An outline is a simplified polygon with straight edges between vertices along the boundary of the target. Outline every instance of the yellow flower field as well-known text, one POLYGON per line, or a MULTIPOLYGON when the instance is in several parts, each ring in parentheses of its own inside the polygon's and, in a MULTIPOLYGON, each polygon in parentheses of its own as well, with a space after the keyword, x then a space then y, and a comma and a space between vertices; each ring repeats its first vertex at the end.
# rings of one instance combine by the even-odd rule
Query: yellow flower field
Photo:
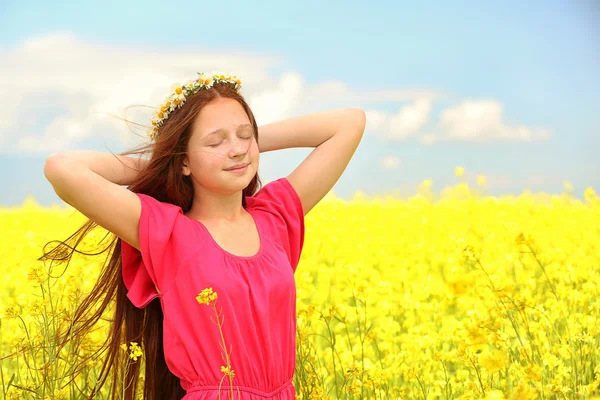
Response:
MULTIPOLYGON (((565 192, 559 195, 525 193, 517 197, 486 197, 484 177, 474 189, 463 182, 433 197, 430 181, 425 181, 410 199, 383 197, 371 199, 359 194, 349 203, 330 195, 306 216, 306 241, 296 274, 298 305, 297 365, 294 384, 301 399, 600 399, 600 197, 589 187, 582 202, 571 195, 571 185, 565 182, 565 192)), ((42 208, 30 200, 19 209, 0 209, 2 268, 3 279, 0 284, 0 399, 83 399, 88 387, 97 377, 100 358, 78 371, 73 370, 79 357, 93 353, 106 339, 103 325, 81 342, 72 344, 55 358, 53 338, 58 327, 67 324, 76 303, 90 290, 104 258, 74 255, 70 265, 38 262, 44 244, 51 240, 66 240, 87 218, 72 209, 42 208)), ((106 246, 105 230, 95 229, 81 248, 90 251, 106 246)), ((138 345, 122 344, 131 362, 145 363, 138 345)), ((232 378, 234 372, 220 366, 232 378)))

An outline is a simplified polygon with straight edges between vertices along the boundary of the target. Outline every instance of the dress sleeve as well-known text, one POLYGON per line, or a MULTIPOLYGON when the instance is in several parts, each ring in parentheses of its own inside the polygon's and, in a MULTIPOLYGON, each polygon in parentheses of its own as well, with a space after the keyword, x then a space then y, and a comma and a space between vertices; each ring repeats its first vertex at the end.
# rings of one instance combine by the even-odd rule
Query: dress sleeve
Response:
POLYGON ((256 200, 256 207, 266 211, 273 216, 272 221, 271 228, 274 233, 275 240, 283 247, 288 257, 291 266, 294 272, 299 262, 304 242, 305 229, 304 220, 304 214, 302 204, 298 194, 286 177, 283 177, 264 185, 255 196, 256 200))
POLYGON ((171 285, 175 273, 174 269, 178 266, 178 245, 176 232, 179 228, 181 208, 172 204, 159 201, 148 195, 136 193, 141 202, 141 212, 138 230, 140 243, 140 251, 122 239, 121 249, 122 263, 122 275, 127 291, 127 296, 136 307, 143 308, 152 300, 162 295, 171 285))

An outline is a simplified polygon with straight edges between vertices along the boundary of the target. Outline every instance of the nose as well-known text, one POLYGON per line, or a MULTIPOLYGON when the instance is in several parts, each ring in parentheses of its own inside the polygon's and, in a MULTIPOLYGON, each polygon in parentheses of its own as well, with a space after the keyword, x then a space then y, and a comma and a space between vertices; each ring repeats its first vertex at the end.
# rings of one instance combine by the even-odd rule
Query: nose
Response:
POLYGON ((230 155, 233 159, 234 157, 241 154, 243 155, 247 153, 250 145, 250 141, 237 137, 233 138, 233 143, 230 151, 230 155))

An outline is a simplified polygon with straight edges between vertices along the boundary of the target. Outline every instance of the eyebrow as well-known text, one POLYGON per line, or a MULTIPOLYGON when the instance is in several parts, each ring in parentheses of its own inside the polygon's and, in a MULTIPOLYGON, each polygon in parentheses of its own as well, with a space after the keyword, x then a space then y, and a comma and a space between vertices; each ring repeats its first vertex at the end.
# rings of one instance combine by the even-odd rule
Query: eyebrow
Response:
MULTIPOLYGON (((211 135, 227 131, 223 128, 221 128, 210 132, 207 136, 207 137, 211 135)), ((253 127, 252 126, 251 124, 240 124, 237 129, 238 131, 243 128, 249 127, 253 127)))

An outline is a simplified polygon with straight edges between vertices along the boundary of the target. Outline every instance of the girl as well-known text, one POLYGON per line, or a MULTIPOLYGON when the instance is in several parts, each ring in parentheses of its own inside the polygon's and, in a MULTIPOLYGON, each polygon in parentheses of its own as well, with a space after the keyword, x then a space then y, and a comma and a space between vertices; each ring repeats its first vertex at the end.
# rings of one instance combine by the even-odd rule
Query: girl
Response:
MULTIPOLYGON (((236 76, 199 74, 198 78, 175 88, 152 118, 151 142, 141 148, 152 155, 148 161, 125 156, 141 153, 135 149, 116 156, 88 151, 55 153, 48 157, 43 171, 59 196, 90 219, 71 239, 78 241, 97 224, 115 234, 110 257, 95 287, 78 308, 74 319, 81 322, 86 310, 97 310, 74 333, 69 331, 64 336, 84 334, 100 318, 110 299, 117 300, 107 348, 108 352, 94 396, 106 380, 108 371, 113 371, 113 399, 117 394, 118 382, 125 380, 124 399, 134 400, 140 370, 137 362, 123 376, 121 343, 139 342, 145 359, 144 399, 218 400, 234 390, 236 399, 295 399, 293 380, 296 357, 296 292, 294 276, 304 242, 304 216, 325 196, 342 174, 358 146, 365 128, 365 113, 359 108, 347 108, 313 113, 258 127, 255 118, 240 92, 241 82, 236 76), (289 175, 262 186, 258 175, 259 153, 293 147, 316 147, 289 175)), ((57 248, 42 258, 64 258, 64 252, 57 248)))

